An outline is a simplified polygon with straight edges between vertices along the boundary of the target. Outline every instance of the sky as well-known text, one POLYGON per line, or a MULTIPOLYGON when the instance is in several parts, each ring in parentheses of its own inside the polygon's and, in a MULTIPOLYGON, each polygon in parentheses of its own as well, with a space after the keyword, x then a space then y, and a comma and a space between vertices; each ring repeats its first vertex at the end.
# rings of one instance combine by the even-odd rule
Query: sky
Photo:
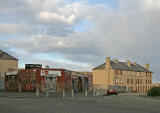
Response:
POLYGON ((117 59, 121 61, 131 60, 131 62, 136 62, 145 67, 145 63, 150 63, 150 70, 154 72, 153 77, 154 82, 160 82, 160 54, 159 50, 160 46, 160 26, 159 22, 160 18, 160 0, 0 0, 0 49, 9 53, 19 59, 19 67, 24 67, 25 64, 30 63, 34 63, 43 64, 43 66, 48 65, 52 68, 63 68, 71 70, 84 71, 92 71, 93 68, 105 62, 105 57, 111 57, 111 59, 117 59))

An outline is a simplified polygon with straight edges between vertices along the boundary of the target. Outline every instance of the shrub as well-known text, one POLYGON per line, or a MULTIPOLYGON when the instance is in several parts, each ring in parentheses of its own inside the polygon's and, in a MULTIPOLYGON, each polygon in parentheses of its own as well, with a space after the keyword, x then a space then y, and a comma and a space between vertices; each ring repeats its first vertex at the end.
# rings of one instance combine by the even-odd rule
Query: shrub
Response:
POLYGON ((160 96, 160 87, 157 87, 155 86, 151 88, 147 93, 148 96, 160 96))

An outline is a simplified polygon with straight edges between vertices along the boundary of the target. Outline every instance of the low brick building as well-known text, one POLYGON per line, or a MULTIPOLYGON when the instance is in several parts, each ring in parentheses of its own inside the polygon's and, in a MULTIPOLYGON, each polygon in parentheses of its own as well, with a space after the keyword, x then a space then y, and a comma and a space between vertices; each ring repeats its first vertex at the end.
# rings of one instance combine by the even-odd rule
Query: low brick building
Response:
POLYGON ((93 83, 96 88, 104 88, 102 89, 114 88, 121 91, 136 92, 145 92, 149 90, 152 86, 152 73, 149 69, 149 64, 145 64, 145 66, 144 67, 135 62, 133 63, 130 62, 132 61, 121 62, 117 60, 110 60, 109 56, 107 59, 106 57, 106 62, 99 66, 93 69, 93 83))
POLYGON ((17 70, 15 71, 7 72, 5 76, 5 87, 6 91, 36 91, 37 86, 40 92, 45 92, 47 87, 49 88, 51 92, 62 92, 62 90, 64 90, 70 92, 71 92, 73 88, 74 92, 84 92, 85 88, 87 88, 87 90, 91 90, 92 84, 92 76, 86 73, 86 74, 81 73, 79 72, 71 71, 64 69, 46 68, 35 68, 31 69, 17 70), (47 85, 49 86, 46 86, 47 85))

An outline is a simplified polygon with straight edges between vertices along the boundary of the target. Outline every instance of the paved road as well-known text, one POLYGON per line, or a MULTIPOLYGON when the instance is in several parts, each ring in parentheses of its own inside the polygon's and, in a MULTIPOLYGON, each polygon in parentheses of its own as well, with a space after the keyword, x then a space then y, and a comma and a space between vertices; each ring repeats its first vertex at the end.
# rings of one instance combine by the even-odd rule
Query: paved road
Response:
POLYGON ((114 96, 96 97, 82 98, 78 97, 72 98, 64 98, 66 99, 60 98, 14 98, 4 97, 0 97, 0 113, 160 113, 160 99, 156 99, 144 97, 136 96, 126 96, 120 95, 118 96, 114 96))

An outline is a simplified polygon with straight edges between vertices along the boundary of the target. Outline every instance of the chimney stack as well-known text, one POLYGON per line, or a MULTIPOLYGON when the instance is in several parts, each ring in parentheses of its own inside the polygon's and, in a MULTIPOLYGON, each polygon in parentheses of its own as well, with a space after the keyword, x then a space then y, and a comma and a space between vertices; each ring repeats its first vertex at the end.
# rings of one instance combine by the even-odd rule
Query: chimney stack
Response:
POLYGON ((147 63, 146 62, 145 67, 148 71, 149 69, 149 64, 147 63))
POLYGON ((128 67, 131 67, 131 61, 129 60, 126 62, 128 67))
POLYGON ((110 66, 110 57, 107 57, 106 60, 106 68, 108 68, 109 70, 110 66))

